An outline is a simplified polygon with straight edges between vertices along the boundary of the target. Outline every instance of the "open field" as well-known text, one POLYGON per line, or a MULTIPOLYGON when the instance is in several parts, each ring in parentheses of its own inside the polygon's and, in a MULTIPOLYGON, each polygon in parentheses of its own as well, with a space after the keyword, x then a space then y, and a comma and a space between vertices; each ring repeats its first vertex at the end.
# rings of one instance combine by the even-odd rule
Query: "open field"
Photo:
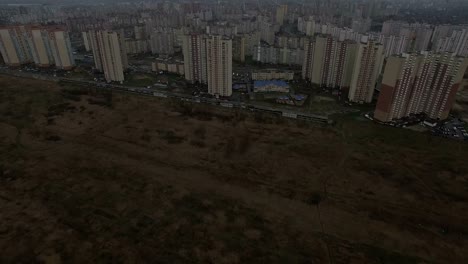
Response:
POLYGON ((100 94, 71 87, 61 87, 55 83, 0 76, 0 246, 0 263, 145 263, 465 263, 468 255, 468 145, 411 131, 386 127, 344 118, 331 127, 318 127, 286 120, 159 99, 122 94, 100 94))
POLYGON ((144 87, 153 85, 156 81, 156 78, 153 76, 149 74, 129 74, 125 77, 128 77, 125 82, 126 85, 133 86, 139 86, 144 87))

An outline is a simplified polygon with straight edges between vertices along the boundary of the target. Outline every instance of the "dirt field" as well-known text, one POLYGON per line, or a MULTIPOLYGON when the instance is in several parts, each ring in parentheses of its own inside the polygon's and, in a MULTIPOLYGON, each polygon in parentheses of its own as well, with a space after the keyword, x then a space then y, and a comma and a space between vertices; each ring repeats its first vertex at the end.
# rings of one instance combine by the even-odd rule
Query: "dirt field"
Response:
POLYGON ((332 127, 325 128, 262 116, 183 104, 166 100, 121 94, 98 94, 52 83, 0 76, 0 257, 0 263, 241 263, 466 263, 468 253, 468 145, 411 131, 380 126, 367 122, 340 120, 332 127))

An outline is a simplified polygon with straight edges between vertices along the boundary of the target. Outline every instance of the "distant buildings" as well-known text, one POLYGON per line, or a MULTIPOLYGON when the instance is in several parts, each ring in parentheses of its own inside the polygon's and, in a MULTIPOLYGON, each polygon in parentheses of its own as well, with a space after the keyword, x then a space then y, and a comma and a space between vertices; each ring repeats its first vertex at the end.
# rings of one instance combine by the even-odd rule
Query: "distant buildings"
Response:
POLYGON ((389 57, 383 77, 381 90, 374 115, 375 119, 385 122, 387 122, 414 114, 425 113, 429 118, 442 120, 447 118, 454 102, 457 91, 468 63, 467 59, 455 56, 449 53, 445 53, 437 54, 428 52, 421 54, 406 54, 402 56, 389 57))
POLYGON ((127 51, 128 54, 137 54, 146 53, 150 51, 149 45, 147 40, 127 39, 125 41, 125 47, 127 51))
POLYGON ((391 20, 383 22, 382 35, 388 37, 392 36, 395 38, 406 39, 407 43, 406 42, 404 52, 412 52, 427 51, 430 46, 433 33, 433 28, 430 24, 413 23, 409 23, 402 21, 396 21, 391 20))
POLYGON ((276 34, 279 30, 279 26, 277 25, 273 25, 267 22, 264 22, 260 23, 259 34, 260 32, 260 39, 267 43, 271 45, 273 45, 275 40, 275 32, 276 34))
POLYGON ((385 57, 388 57, 394 55, 398 55, 404 53, 409 50, 410 40, 405 36, 396 36, 392 35, 388 36, 383 35, 379 35, 377 39, 378 42, 383 45, 385 57))
POLYGON ((135 40, 145 40, 147 39, 146 35, 146 31, 145 26, 141 25, 138 25, 134 27, 134 36, 135 40))
POLYGON ((237 36, 233 38, 233 45, 232 43, 233 49, 233 60, 240 62, 245 62, 246 50, 246 40, 244 36, 237 36))
POLYGON ((314 17, 307 17, 309 18, 299 17, 298 20, 298 24, 297 29, 301 32, 308 36, 313 36, 317 34, 329 35, 341 41, 348 40, 352 40, 358 42, 366 35, 350 28, 344 28, 325 22, 319 22, 314 20, 314 17))
POLYGON ((256 46, 258 46, 260 42, 261 37, 259 32, 257 31, 253 32, 240 35, 245 38, 245 55, 248 56, 252 56, 254 55, 256 50, 256 46))
POLYGON ((237 35, 237 26, 224 23, 217 23, 219 24, 211 25, 206 27, 206 34, 209 35, 219 35, 229 37, 233 37, 237 35))
POLYGON ((351 28, 354 32, 357 32, 363 34, 369 32, 371 27, 371 22, 373 22, 369 19, 357 19, 352 21, 351 28))
POLYGON ((298 31, 302 32, 303 33, 307 36, 314 36, 314 35, 317 31, 316 27, 316 23, 314 19, 308 18, 299 17, 298 20, 298 31))
POLYGON ((185 74, 184 69, 184 63, 180 61, 174 60, 169 60, 157 59, 156 61, 152 63, 152 71, 155 72, 163 71, 165 72, 183 75, 185 74))
POLYGON ((104 72, 105 78, 107 82, 115 81, 120 82, 124 82, 124 72, 128 66, 127 52, 126 52, 123 32, 109 31, 89 31, 87 36, 90 40, 93 52, 95 62, 95 66, 97 70, 104 72))
POLYGON ((280 35, 276 37, 275 42, 276 47, 284 48, 299 49, 297 48, 304 49, 305 44, 308 40, 308 38, 307 37, 299 36, 288 36, 280 35))
POLYGON ((88 36, 88 32, 82 32, 83 43, 85 48, 85 52, 86 50, 87 52, 92 51, 91 42, 89 37, 88 36))
POLYGON ((463 27, 461 26, 449 26, 443 25, 435 28, 432 40, 433 42, 432 51, 437 52, 450 52, 460 56, 468 56, 468 26, 463 27))
POLYGON ((292 71, 282 71, 274 69, 266 69, 264 70, 256 70, 252 72, 252 80, 289 80, 287 81, 295 79, 294 78, 294 72, 292 71))
POLYGON ((12 66, 18 66, 29 63, 33 63, 40 67, 49 67, 54 65, 59 69, 69 70, 73 68, 74 62, 68 33, 64 27, 58 26, 9 26, 0 28, 0 51, 7 65, 12 66))
POLYGON ((175 38, 174 32, 170 29, 162 29, 151 33, 150 44, 151 48, 151 52, 154 54, 162 54, 169 55, 174 54, 175 38))
POLYGON ((276 11, 275 22, 280 25, 283 25, 288 11, 288 6, 286 5, 281 5, 277 7, 276 11))
POLYGON ((301 49, 280 48, 278 47, 267 45, 259 45, 254 47, 253 60, 258 62, 272 64, 297 65, 297 66, 302 65, 304 53, 305 52, 301 49))

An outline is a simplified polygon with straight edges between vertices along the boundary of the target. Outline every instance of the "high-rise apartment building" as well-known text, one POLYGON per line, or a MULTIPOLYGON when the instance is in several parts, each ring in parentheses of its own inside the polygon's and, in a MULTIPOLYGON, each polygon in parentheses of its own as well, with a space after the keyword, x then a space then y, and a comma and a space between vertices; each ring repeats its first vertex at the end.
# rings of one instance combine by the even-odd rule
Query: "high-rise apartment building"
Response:
POLYGON ((433 30, 431 26, 427 24, 422 24, 416 23, 411 25, 413 32, 414 40, 412 44, 412 50, 417 52, 420 51, 427 51, 429 48, 431 42, 431 38, 433 33, 433 30))
POLYGON ((93 58, 95 63, 95 68, 99 71, 103 71, 102 61, 101 56, 101 51, 99 48, 97 31, 91 30, 87 32, 83 32, 83 35, 86 35, 90 46, 90 48, 93 54, 93 58))
POLYGON ((207 83, 207 74, 206 57, 207 57, 206 50, 206 36, 199 34, 192 34, 188 35, 184 35, 183 40, 183 47, 182 45, 184 60, 184 67, 185 79, 193 83, 197 82, 202 83, 207 83))
POLYGON ((207 70, 208 84, 208 93, 217 96, 232 96, 232 40, 221 36, 212 36, 206 39, 207 70))
POLYGON ((370 31, 371 25, 371 19, 356 19, 358 20, 353 20, 351 24, 351 28, 354 32, 363 33, 368 33, 366 32, 370 31))
POLYGON ((86 51, 88 52, 92 50, 90 40, 88 37, 88 33, 86 32, 82 32, 83 43, 86 51))
POLYGON ((130 39, 126 39, 125 41, 125 45, 127 53, 130 54, 138 54, 145 53, 149 52, 150 49, 149 48, 148 41, 146 40, 140 40, 130 39))
POLYGON ((358 44, 356 55, 354 62, 353 71, 350 86, 348 97, 349 101, 361 103, 370 103, 372 100, 377 79, 381 73, 384 57, 383 50, 383 46, 373 41, 369 41, 366 43, 362 42, 358 44))
POLYGON ((466 58, 458 57, 453 54, 447 53, 429 53, 425 52, 421 54, 405 54, 401 56, 395 56, 388 59, 383 77, 381 90, 374 115, 377 120, 387 122, 414 114, 425 113, 429 118, 442 120, 447 118, 454 102, 457 90, 463 78, 468 62, 466 58))
POLYGON ((2 55, 6 65, 11 66, 18 66, 32 62, 32 55, 29 47, 26 40, 26 30, 24 26, 7 26, 5 27, 0 27, 0 51, 2 55))
POLYGON ((410 42, 406 36, 396 36, 392 35, 388 36, 383 35, 379 35, 377 38, 379 43, 383 45, 385 57, 388 57, 394 55, 398 55, 406 52, 409 50, 409 46, 410 42))
POLYGON ((303 64, 303 60, 304 52, 302 49, 291 49, 284 47, 285 48, 280 48, 268 45, 259 45, 254 47, 254 53, 253 60, 263 63, 276 64, 295 65, 299 66, 303 64))
POLYGON ((136 40, 146 40, 146 31, 145 26, 141 25, 138 25, 134 27, 134 36, 136 40))
POLYGON ((277 7, 276 11, 276 15, 275 20, 277 24, 282 25, 284 24, 284 21, 286 17, 288 10, 288 6, 286 5, 281 5, 277 7))
POLYGON ((312 40, 306 44, 304 55, 302 74, 303 78, 311 81, 312 83, 327 87, 336 88, 343 88, 347 89, 350 85, 357 48, 357 43, 350 41, 339 41, 329 36, 319 36, 313 40, 312 40))
POLYGON ((245 38, 245 52, 246 56, 253 56, 255 52, 255 46, 259 45, 261 37, 259 32, 257 31, 246 34, 241 35, 245 38))
POLYGON ((0 50, 7 64, 11 66, 17 66, 28 63, 33 63, 40 67, 49 67, 53 65, 60 69, 69 70, 73 68, 74 62, 71 45, 68 33, 64 27, 58 26, 14 26, 0 29, 0 50))
POLYGON ((123 32, 107 31, 89 31, 88 34, 93 51, 96 69, 103 71, 107 82, 115 81, 122 82, 124 81, 124 72, 128 66, 127 54, 124 41, 123 32))
POLYGON ((408 41, 407 46, 405 52, 413 52, 426 51, 430 47, 431 39, 433 39, 433 34, 434 30, 431 25, 422 23, 409 23, 401 21, 385 21, 383 24, 382 35, 387 37, 391 36, 398 37, 403 37, 408 41))
POLYGON ((75 63, 74 62, 71 45, 70 39, 67 31, 62 27, 52 27, 48 29, 49 35, 50 46, 54 60, 55 66, 60 69, 67 70, 72 69, 75 63))
POLYGON ((246 50, 246 40, 244 36, 236 36, 235 38, 234 36, 232 47, 233 45, 233 60, 235 60, 241 62, 245 62, 246 50))
POLYGON ((303 33, 307 36, 314 36, 314 33, 315 35, 317 29, 316 27, 316 23, 313 17, 307 18, 299 17, 298 20, 298 30, 303 33))
POLYGON ((468 56, 468 26, 467 28, 451 30, 451 33, 447 33, 443 36, 439 33, 437 38, 433 38, 433 43, 432 50, 436 52, 451 52, 457 55, 462 56, 468 56))
POLYGON ((198 82, 203 83, 208 85, 208 92, 213 95, 220 96, 230 96, 232 93, 232 40, 221 36, 208 36, 198 34, 185 35, 183 41, 184 67, 185 78, 193 83, 198 82))
POLYGON ((268 23, 264 22, 265 23, 261 23, 260 28, 260 39, 264 41, 271 45, 273 45, 275 40, 275 33, 279 31, 277 27, 268 23))
POLYGON ((151 35, 150 41, 151 51, 154 54, 165 54, 169 55, 174 53, 175 40, 174 33, 171 29, 165 29, 160 31, 154 32, 151 35))
POLYGON ((54 64, 54 58, 52 54, 51 46, 49 40, 49 33, 44 27, 36 26, 32 26, 27 31, 26 36, 26 40, 30 48, 32 57, 35 64, 39 67, 49 67, 54 64))

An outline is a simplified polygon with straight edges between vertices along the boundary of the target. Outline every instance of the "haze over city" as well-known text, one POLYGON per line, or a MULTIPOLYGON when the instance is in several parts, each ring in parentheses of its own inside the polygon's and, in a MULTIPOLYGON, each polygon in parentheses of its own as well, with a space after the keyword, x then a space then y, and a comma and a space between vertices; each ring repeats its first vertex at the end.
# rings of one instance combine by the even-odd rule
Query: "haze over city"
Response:
POLYGON ((0 0, 0 263, 465 263, 468 258, 468 169, 468 0, 346 0, 142 1, 0 0))

